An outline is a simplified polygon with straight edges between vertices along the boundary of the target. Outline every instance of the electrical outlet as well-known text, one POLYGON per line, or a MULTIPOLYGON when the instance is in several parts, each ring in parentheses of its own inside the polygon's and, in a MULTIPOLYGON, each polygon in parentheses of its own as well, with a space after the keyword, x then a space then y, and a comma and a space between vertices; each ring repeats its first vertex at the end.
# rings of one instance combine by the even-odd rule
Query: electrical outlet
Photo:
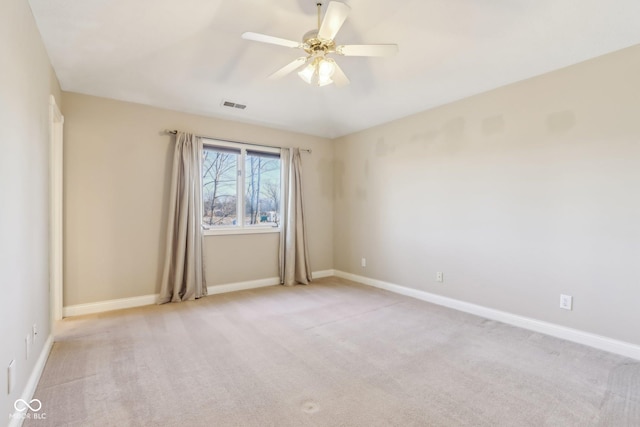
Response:
POLYGON ((11 394, 11 393, 16 381, 15 378, 15 360, 12 360, 8 366, 7 371, 7 394, 11 394))
POLYGON ((367 259, 363 257, 361 260, 361 267, 364 268, 367 266, 366 260, 367 259))
POLYGON ((560 299, 560 307, 561 309, 572 310, 572 296, 561 294, 560 299))
POLYGON ((443 282, 443 272, 437 272, 436 277, 436 281, 439 282, 443 282))

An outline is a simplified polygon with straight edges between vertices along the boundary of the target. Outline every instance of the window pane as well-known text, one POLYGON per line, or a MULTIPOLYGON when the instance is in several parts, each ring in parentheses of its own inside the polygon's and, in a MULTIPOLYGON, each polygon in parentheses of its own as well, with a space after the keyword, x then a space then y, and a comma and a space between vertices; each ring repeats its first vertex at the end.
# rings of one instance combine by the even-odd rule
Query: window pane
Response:
POLYGON ((225 148, 205 147, 203 151, 203 225, 211 227, 237 225, 237 173, 239 153, 225 148))
POLYGON ((246 156, 245 173, 245 225, 252 225, 275 226, 280 226, 280 159, 278 154, 264 153, 252 151, 248 151, 246 156))

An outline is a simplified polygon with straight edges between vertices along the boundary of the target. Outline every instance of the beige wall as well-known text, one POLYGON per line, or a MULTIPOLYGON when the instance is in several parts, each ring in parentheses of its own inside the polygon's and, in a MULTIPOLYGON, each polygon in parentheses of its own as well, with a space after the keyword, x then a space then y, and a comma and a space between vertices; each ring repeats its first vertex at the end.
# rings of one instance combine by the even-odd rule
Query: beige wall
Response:
MULTIPOLYGON (((306 206, 308 211, 311 264, 314 272, 333 268, 332 166, 333 146, 329 140, 256 126, 186 114, 129 103, 64 92, 65 112, 65 229, 64 306, 153 294, 158 292, 162 272, 173 141, 173 137, 161 132, 165 129, 178 129, 225 139, 289 147, 312 148, 313 154, 303 154, 306 206)), ((206 265, 208 285, 222 284, 277 277, 278 234, 205 236, 206 265)))
POLYGON ((50 332, 48 245, 49 230, 48 217, 49 188, 48 184, 49 164, 49 98, 52 93, 60 103, 60 90, 27 2, 22 0, 3 0, 0 4, 0 56, 2 63, 0 70, 0 128, 2 135, 0 139, 0 271, 2 275, 0 306, 0 403, 1 424, 8 422, 8 415, 15 412, 12 404, 20 397, 50 332), (17 382, 11 394, 6 393, 7 368, 11 360, 15 360, 17 382), (38 325, 39 333, 32 347, 29 359, 25 358, 25 339, 34 323, 38 325))
POLYGON ((594 333, 640 344, 640 159, 640 45, 609 55, 336 140, 334 262, 336 269, 594 333), (574 311, 559 310, 559 296, 562 292, 574 296, 574 311), (444 272, 444 284, 434 281, 438 271, 444 272), (360 258, 366 256, 368 267, 360 268, 360 258))

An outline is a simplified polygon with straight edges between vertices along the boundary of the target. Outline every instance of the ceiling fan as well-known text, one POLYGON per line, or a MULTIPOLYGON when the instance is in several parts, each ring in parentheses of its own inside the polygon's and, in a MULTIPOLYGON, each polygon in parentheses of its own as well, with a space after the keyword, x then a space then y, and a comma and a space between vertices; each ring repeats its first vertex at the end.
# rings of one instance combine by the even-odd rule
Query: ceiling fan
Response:
POLYGON ((321 21, 321 2, 316 3, 318 11, 318 28, 308 32, 302 37, 303 42, 298 42, 253 32, 246 32, 241 35, 243 39, 301 49, 308 54, 298 58, 269 76, 270 79, 278 79, 307 65, 297 73, 306 83, 320 86, 324 86, 334 83, 338 86, 343 86, 349 84, 349 80, 333 58, 328 57, 329 54, 336 54, 346 56, 390 56, 398 53, 398 46, 394 44, 352 45, 337 45, 334 39, 348 15, 350 10, 349 6, 341 2, 330 1, 323 20, 321 21))

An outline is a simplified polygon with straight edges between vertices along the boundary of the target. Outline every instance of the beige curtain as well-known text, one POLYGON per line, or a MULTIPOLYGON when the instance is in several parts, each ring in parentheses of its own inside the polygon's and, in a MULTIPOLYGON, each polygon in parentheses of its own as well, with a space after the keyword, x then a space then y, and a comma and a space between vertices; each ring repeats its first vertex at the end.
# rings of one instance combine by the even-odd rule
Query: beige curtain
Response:
POLYGON ((300 150, 296 148, 290 149, 283 148, 281 153, 282 165, 283 194, 281 199, 283 200, 283 213, 282 224, 283 228, 280 238, 280 279, 282 285, 291 286, 297 283, 308 284, 312 281, 307 245, 302 184, 300 150))
POLYGON ((203 239, 201 223, 201 197, 202 143, 201 139, 192 134, 177 132, 174 152, 166 246, 165 263, 161 286, 159 304, 191 300, 207 295, 207 289, 204 276, 203 249, 203 239))

